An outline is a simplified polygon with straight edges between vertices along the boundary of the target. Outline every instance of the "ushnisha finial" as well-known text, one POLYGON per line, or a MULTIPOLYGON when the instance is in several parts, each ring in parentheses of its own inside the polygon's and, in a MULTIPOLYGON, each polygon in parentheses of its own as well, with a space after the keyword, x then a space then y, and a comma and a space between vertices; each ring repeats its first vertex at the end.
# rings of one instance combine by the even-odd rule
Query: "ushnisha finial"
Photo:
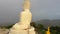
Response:
POLYGON ((50 34, 50 25, 48 28, 48 31, 46 31, 46 34, 50 34))
POLYGON ((50 31, 50 27, 48 27, 48 31, 50 31))
POLYGON ((30 0, 24 0, 23 9, 23 10, 28 9, 30 9, 30 0))

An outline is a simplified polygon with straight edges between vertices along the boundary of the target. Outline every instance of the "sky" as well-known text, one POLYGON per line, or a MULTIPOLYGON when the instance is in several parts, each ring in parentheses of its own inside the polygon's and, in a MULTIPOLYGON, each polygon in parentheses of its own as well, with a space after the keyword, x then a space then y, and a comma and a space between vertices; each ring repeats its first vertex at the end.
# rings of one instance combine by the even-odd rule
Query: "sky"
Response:
MULTIPOLYGON (((30 9, 32 13, 33 17, 32 16, 32 21, 35 21, 43 19, 60 19, 60 0, 30 0, 31 2, 31 9, 30 9)), ((22 10, 23 10, 22 6, 23 7, 22 5, 24 0, 0 0, 0 23, 1 25, 6 24, 10 24, 15 23, 19 20, 19 16, 22 10)))

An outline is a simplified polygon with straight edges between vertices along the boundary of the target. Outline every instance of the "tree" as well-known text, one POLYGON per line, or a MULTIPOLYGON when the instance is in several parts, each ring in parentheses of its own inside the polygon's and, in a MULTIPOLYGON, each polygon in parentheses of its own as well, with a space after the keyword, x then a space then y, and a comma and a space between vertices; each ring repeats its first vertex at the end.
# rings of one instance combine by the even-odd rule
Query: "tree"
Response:
POLYGON ((30 25, 34 27, 35 29, 36 27, 36 23, 35 22, 31 22, 30 25))

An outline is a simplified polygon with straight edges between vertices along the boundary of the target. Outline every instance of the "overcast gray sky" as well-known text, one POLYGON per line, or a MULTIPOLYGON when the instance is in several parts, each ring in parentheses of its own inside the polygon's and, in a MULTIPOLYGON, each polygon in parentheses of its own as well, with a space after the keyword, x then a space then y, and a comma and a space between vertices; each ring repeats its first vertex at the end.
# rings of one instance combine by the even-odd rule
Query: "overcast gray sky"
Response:
MULTIPOLYGON (((33 15, 32 21, 33 20, 34 21, 42 19, 60 19, 60 0, 31 0, 31 11, 33 15)), ((1 24, 6 23, 10 24, 8 23, 12 24, 12 21, 13 23, 18 21, 19 17, 19 13, 23 10, 22 9, 23 0, 0 0, 0 22, 1 24)))

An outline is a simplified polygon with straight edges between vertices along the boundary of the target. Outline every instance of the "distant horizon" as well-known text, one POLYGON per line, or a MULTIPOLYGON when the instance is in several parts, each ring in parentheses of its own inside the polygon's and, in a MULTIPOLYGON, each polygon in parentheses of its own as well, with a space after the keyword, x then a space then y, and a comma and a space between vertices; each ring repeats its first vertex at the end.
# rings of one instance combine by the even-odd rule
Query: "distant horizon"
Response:
MULTIPOLYGON (((45 20, 46 21, 50 21, 50 20, 51 19, 43 19, 39 20, 33 21, 30 22, 34 22, 38 23, 40 22, 40 25, 41 24, 46 24, 46 25, 52 24, 54 27, 54 23, 45 23, 47 22, 43 23, 41 22, 40 21, 44 21, 45 20)), ((18 23, 20 21, 14 21, 16 22, 11 22, 7 23, 9 22, 1 23, 0 26, 6 26, 18 23)), ((56 20, 54 21, 60 21, 60 19, 53 19, 55 20, 51 20, 52 21, 56 20)), ((59 22, 55 24, 56 27, 56 24, 60 26, 59 24, 60 24, 59 22)), ((51 26, 52 25, 50 25, 50 26, 51 26)))

